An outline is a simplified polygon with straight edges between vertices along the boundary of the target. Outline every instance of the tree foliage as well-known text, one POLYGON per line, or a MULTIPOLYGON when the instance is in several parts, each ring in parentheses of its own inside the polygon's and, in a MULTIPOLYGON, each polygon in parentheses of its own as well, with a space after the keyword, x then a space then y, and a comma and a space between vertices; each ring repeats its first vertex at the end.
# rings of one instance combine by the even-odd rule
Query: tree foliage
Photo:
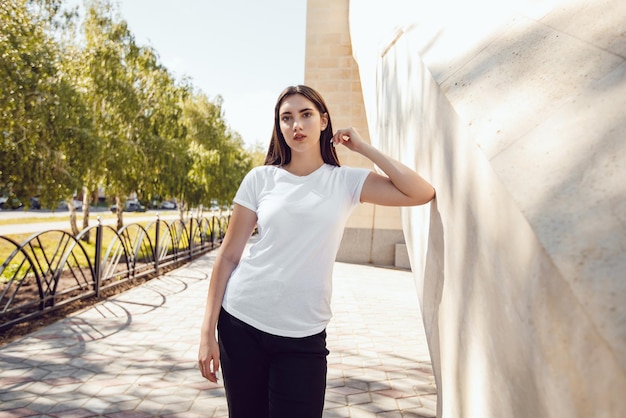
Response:
POLYGON ((41 195, 44 202, 50 204, 56 195, 63 195, 76 184, 76 177, 69 171, 71 154, 66 152, 72 141, 79 142, 84 138, 80 131, 80 105, 74 87, 63 75, 58 45, 45 30, 49 23, 44 16, 34 16, 24 0, 12 0, 0 3, 0 147, 0 188, 4 194, 12 193, 27 203, 29 196, 41 195))
MULTIPOLYGON (((225 124, 220 97, 210 100, 186 81, 178 82, 160 62, 157 51, 147 46, 138 45, 131 31, 109 0, 87 0, 83 21, 79 22, 78 13, 64 9, 62 0, 7 0, 0 3, 0 190, 2 194, 12 193, 26 203, 30 196, 39 195, 45 206, 54 207, 59 199, 70 199, 77 191, 89 195, 99 187, 104 187, 109 198, 121 205, 127 196, 134 194, 147 201, 175 198, 189 206, 208 205, 213 201, 229 204, 241 180, 253 163, 238 134, 225 124)), ((123 225, 120 210, 118 225, 123 225)))
POLYGON ((243 148, 243 142, 237 133, 230 131, 224 122, 221 97, 211 102, 203 93, 196 93, 186 100, 183 108, 184 120, 189 140, 189 151, 192 163, 181 195, 190 205, 206 204, 211 201, 223 204, 229 203, 233 199, 239 183, 245 174, 252 166, 251 158, 243 148))

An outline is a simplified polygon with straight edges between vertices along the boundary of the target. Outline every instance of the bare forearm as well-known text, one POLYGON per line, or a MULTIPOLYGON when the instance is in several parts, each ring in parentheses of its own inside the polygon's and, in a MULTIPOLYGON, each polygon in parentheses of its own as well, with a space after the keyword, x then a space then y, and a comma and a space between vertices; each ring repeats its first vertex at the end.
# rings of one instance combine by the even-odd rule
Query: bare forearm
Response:
POLYGON ((430 201, 434 196, 434 188, 416 172, 400 162, 391 158, 380 151, 370 144, 363 144, 357 151, 362 155, 367 158, 383 171, 392 183, 400 192, 409 197, 417 199, 420 204, 430 201))
POLYGON ((218 318, 227 283, 230 276, 236 267, 236 263, 218 254, 217 258, 213 267, 207 298, 204 318, 202 326, 202 334, 210 334, 214 332, 216 327, 218 318))
POLYGON ((330 140, 334 146, 342 144, 349 149, 362 155, 370 160, 384 172, 386 176, 373 173, 368 176, 361 192, 361 201, 371 203, 389 206, 411 206, 420 205, 428 202, 434 198, 435 194, 434 188, 418 174, 403 164, 387 156, 365 141, 354 128, 338 129, 330 140))

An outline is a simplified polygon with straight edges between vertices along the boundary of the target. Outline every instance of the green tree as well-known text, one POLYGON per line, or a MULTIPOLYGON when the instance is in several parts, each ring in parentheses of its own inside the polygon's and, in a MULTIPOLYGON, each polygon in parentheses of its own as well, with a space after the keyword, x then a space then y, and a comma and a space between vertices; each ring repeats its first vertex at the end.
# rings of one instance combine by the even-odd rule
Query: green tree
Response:
MULTIPOLYGON (((83 227, 88 226, 90 197, 99 186, 103 186, 121 210, 126 196, 135 192, 144 198, 177 197, 182 207, 203 205, 215 200, 223 204, 230 203, 241 180, 253 163, 238 134, 230 130, 224 120, 220 96, 211 102, 204 94, 194 92, 188 82, 178 83, 159 61, 156 50, 137 45, 125 21, 118 17, 110 0, 88 0, 81 34, 78 34, 78 12, 62 10, 62 0, 8 0, 0 4, 0 188, 3 193, 10 192, 27 202, 30 196, 38 194, 45 205, 55 207, 60 196, 69 200, 71 229, 78 234, 72 197, 79 190, 83 195, 83 227)), ((118 211, 118 229, 123 226, 122 210, 118 211)))
POLYGON ((61 51, 51 32, 60 25, 54 20, 59 7, 59 1, 28 2, 23 0, 12 0, 0 3, 0 105, 0 130, 2 137, 0 141, 0 188, 16 195, 19 199, 28 204, 30 196, 39 195, 44 205, 54 207, 59 195, 64 196, 77 187, 77 170, 81 167, 71 165, 75 162, 73 150, 85 146, 89 121, 85 116, 80 98, 71 82, 62 71, 61 51))
MULTIPOLYGON (((68 102, 74 110, 79 110, 80 118, 74 122, 75 129, 66 138, 65 145, 70 161, 71 173, 74 177, 76 182, 74 189, 63 195, 66 199, 70 213, 70 222, 72 230, 77 234, 78 229, 76 223, 76 209, 73 202, 73 194, 80 190, 83 196, 82 208, 83 214, 82 230, 89 226, 90 206, 93 202, 91 197, 97 194, 97 187, 104 174, 104 167, 99 163, 104 153, 104 145, 94 125, 95 116, 92 111, 93 105, 89 95, 87 69, 83 59, 83 52, 81 48, 74 44, 69 43, 65 45, 62 63, 63 75, 75 84, 75 98, 74 103, 68 102), (74 137, 79 137, 81 141, 76 141, 74 137)), ((84 240, 89 241, 89 235, 85 235, 84 240)), ((71 115, 69 109, 65 114, 71 115)))
POLYGON ((264 165, 267 152, 267 146, 265 146, 259 142, 256 143, 248 147, 247 151, 250 156, 252 161, 251 163, 253 167, 264 165))
POLYGON ((174 196, 178 188, 183 184, 191 162, 187 153, 188 147, 188 140, 182 120, 182 104, 189 93, 191 87, 184 85, 178 85, 166 68, 161 65, 155 52, 149 48, 143 46, 133 69, 135 73, 134 79, 140 105, 139 112, 137 116, 139 129, 138 138, 142 153, 143 175, 139 182, 137 192, 147 197, 159 196, 174 196))
POLYGON ((187 203, 192 206, 207 205, 212 201, 216 201, 222 204, 229 204, 233 199, 240 182, 252 165, 250 157, 243 147, 243 142, 238 134, 231 131, 225 122, 221 106, 222 102, 220 96, 211 102, 203 93, 196 93, 184 102, 184 121, 189 139, 189 152, 192 162, 182 195, 187 203))
POLYGON ((123 226, 123 207, 126 196, 140 188, 142 173, 145 167, 140 141, 141 124, 137 117, 140 111, 140 102, 135 88, 132 67, 138 58, 140 51, 125 21, 115 19, 113 6, 109 2, 96 0, 88 3, 84 25, 84 39, 85 45, 82 55, 84 86, 94 126, 95 135, 101 142, 102 153, 99 159, 91 164, 100 164, 100 170, 93 170, 103 175, 98 182, 106 187, 106 192, 114 196, 117 207, 118 229, 123 226))
POLYGON ((48 140, 50 136, 49 124, 50 120, 47 110, 50 102, 54 101, 53 80, 56 76, 54 46, 29 12, 25 1, 14 0, 0 3, 0 92, 0 127, 2 138, 0 142, 0 150, 2 157, 0 161, 0 186, 4 191, 13 193, 23 200, 38 192, 37 188, 41 162, 49 148, 48 140))

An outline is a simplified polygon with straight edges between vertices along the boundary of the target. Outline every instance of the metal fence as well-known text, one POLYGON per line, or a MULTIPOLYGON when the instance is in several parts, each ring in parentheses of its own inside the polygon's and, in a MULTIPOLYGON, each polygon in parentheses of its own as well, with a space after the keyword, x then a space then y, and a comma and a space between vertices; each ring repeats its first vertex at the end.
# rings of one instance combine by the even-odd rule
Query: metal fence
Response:
POLYGON ((177 267, 219 246, 229 224, 230 216, 216 216, 173 221, 169 223, 158 217, 146 227, 139 224, 130 224, 117 231, 113 227, 100 224, 87 228, 76 237, 62 230, 50 230, 34 234, 21 244, 8 237, 0 236, 0 245, 12 247, 12 252, 0 267, 0 332, 17 324, 34 318, 78 300, 93 297, 100 298, 102 292, 136 279, 157 276, 163 269, 177 267), (92 238, 95 231, 95 240, 90 243, 82 239, 89 233, 92 238))

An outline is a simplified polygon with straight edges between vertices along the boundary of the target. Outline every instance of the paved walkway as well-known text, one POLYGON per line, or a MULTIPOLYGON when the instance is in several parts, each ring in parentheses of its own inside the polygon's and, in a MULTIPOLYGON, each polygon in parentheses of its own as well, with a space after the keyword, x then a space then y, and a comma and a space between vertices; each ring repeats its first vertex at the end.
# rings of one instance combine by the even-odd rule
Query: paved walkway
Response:
MULTIPOLYGON (((208 254, 181 268, 0 348, 0 418, 14 417, 228 417, 223 388, 201 379, 196 362, 200 323, 214 254, 208 254)), ((324 417, 435 417, 436 391, 414 286, 411 274, 405 271, 336 263, 333 303, 335 316, 328 328, 329 369, 324 417)))

